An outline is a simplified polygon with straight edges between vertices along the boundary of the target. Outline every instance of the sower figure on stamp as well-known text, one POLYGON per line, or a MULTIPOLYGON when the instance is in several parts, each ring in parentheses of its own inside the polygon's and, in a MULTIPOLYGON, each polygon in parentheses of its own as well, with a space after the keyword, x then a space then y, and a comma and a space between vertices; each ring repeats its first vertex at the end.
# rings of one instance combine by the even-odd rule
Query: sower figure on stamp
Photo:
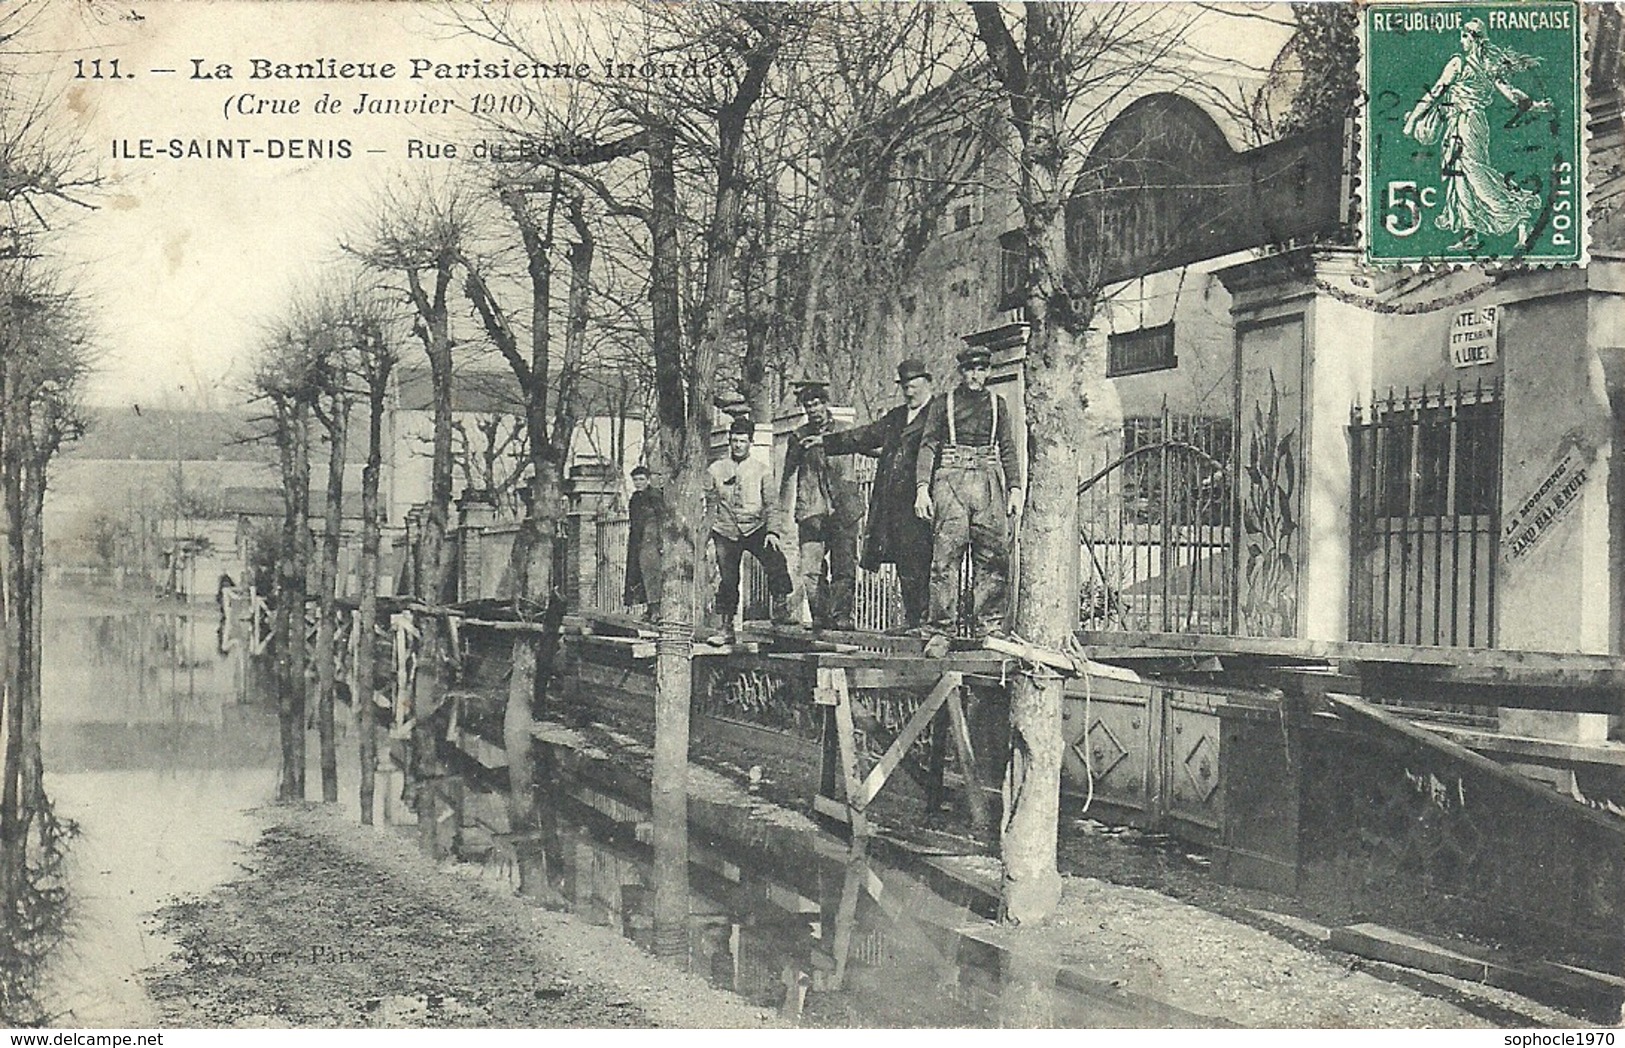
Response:
POLYGON ((915 513, 916 468, 932 390, 932 377, 921 360, 904 359, 898 368, 898 380, 905 402, 866 426, 834 432, 819 438, 826 456, 862 454, 878 457, 859 563, 867 570, 877 571, 883 563, 895 563, 907 628, 923 627, 929 611, 929 585, 932 551, 931 526, 915 513))
POLYGON ((829 405, 827 382, 809 381, 797 383, 797 397, 807 421, 792 432, 786 453, 780 494, 782 502, 797 522, 801 573, 815 629, 853 630, 853 606, 855 597, 858 523, 862 514, 858 492, 844 464, 830 460, 822 443, 837 430, 829 405))
POLYGON ((790 622, 789 598, 794 589, 780 545, 781 531, 770 464, 750 454, 755 427, 748 418, 736 418, 729 428, 728 455, 710 464, 707 470, 707 503, 720 577, 716 609, 723 621, 722 632, 711 638, 711 643, 723 645, 735 643, 735 618, 738 611, 740 568, 743 552, 750 551, 766 571, 774 622, 790 622))
POLYGON ((973 572, 972 618, 979 636, 1003 634, 1011 527, 1023 509, 1023 479, 1007 405, 986 387, 991 357, 985 348, 971 347, 957 355, 962 381, 957 388, 933 400, 928 409, 916 471, 916 514, 933 525, 928 654, 941 654, 952 629, 959 592, 959 571, 965 548, 970 547, 973 572))
POLYGON ((628 502, 628 532, 627 565, 623 602, 628 608, 646 604, 646 619, 659 621, 662 583, 661 491, 651 486, 651 473, 648 467, 640 464, 631 471, 634 491, 628 502))
POLYGON ((1538 193, 1516 185, 1491 160, 1492 133, 1487 113, 1497 92, 1517 107, 1519 116, 1531 111, 1550 112, 1553 104, 1549 99, 1535 100, 1509 82, 1510 75, 1536 67, 1540 60, 1488 42, 1483 19, 1474 18, 1464 23, 1460 35, 1461 52, 1451 57, 1435 83, 1406 115, 1403 131, 1423 144, 1440 143, 1444 206, 1434 221, 1437 228, 1460 234, 1460 239, 1445 250, 1481 250, 1483 236, 1516 231, 1519 248, 1530 247, 1530 226, 1542 207, 1538 193))

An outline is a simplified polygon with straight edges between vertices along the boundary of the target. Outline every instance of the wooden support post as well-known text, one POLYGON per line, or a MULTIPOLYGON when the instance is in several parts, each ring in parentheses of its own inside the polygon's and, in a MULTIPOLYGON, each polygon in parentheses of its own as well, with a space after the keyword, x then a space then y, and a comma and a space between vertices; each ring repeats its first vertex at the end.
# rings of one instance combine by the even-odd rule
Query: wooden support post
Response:
POLYGON ((963 705, 960 688, 956 685, 947 696, 947 702, 953 737, 965 786, 966 798, 973 826, 978 834, 991 835, 993 828, 981 786, 979 773, 970 735, 968 722, 963 705))
POLYGON ((945 798, 944 778, 945 774, 946 752, 948 746, 949 714, 945 708, 937 711, 932 721, 929 763, 926 778, 926 804, 928 812, 934 814, 940 810, 945 798))
POLYGON ((814 798, 814 811, 847 821, 854 837, 865 837, 871 832, 862 811, 862 782, 859 778, 854 725, 845 669, 817 669, 817 681, 814 698, 816 703, 830 708, 829 719, 826 723, 825 766, 822 777, 824 784, 833 777, 841 783, 843 791, 843 805, 830 793, 822 792, 814 798), (835 739, 835 756, 838 762, 838 770, 832 774, 827 766, 829 757, 828 734, 832 726, 835 739))
POLYGON ((868 865, 863 853, 861 838, 854 837, 853 851, 844 869, 842 893, 836 915, 833 940, 834 968, 830 989, 837 992, 842 989, 849 960, 856 923, 857 908, 868 873, 868 865))
POLYGON ((904 758, 914 742, 923 732, 937 711, 951 694, 956 694, 963 681, 962 674, 952 671, 943 675, 914 713, 882 757, 865 778, 855 799, 850 797, 848 802, 858 809, 866 807, 874 798, 904 758))

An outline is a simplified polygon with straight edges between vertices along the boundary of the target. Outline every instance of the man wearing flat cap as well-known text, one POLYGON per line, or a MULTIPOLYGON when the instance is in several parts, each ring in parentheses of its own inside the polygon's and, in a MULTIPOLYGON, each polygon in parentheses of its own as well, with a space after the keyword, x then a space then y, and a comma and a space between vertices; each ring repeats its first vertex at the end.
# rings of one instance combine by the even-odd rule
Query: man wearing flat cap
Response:
POLYGON ((820 438, 826 456, 862 454, 878 458, 859 563, 867 570, 876 571, 885 563, 895 563, 907 627, 922 627, 928 614, 932 538, 930 525, 915 514, 916 463, 932 393, 932 376, 922 361, 910 357, 899 364, 896 375, 905 402, 866 426, 834 432, 820 438))
POLYGON ((711 641, 717 644, 732 644, 735 640, 734 623, 739 601, 740 566, 744 552, 751 552, 766 572, 774 622, 792 622, 788 608, 793 586, 780 545, 782 532, 770 464, 751 454, 755 426, 747 417, 736 417, 729 427, 728 454, 707 466, 707 508, 720 576, 716 609, 723 621, 723 631, 711 641))
POLYGON ((627 569, 622 602, 629 607, 646 605, 645 617, 651 621, 658 621, 661 613, 662 572, 662 539, 663 495, 659 489, 651 486, 652 474, 648 466, 640 463, 630 471, 634 489, 627 506, 628 519, 627 569))
POLYGON ((815 629, 853 630, 853 606, 855 598, 858 524, 862 514, 859 494, 844 464, 830 459, 821 443, 838 430, 830 409, 827 382, 808 380, 796 383, 796 395, 807 421, 792 432, 785 456, 780 499, 797 521, 801 574, 815 629))
POLYGON ((1008 408, 999 396, 986 388, 991 358, 986 348, 968 347, 957 355, 962 382, 954 389, 932 401, 927 413, 916 470, 916 514, 932 523, 933 547, 930 586, 929 632, 943 638, 952 632, 959 588, 959 570, 965 547, 970 547, 973 572, 973 606, 971 616, 979 636, 1003 634, 1011 527, 1023 509, 1023 479, 1008 408))

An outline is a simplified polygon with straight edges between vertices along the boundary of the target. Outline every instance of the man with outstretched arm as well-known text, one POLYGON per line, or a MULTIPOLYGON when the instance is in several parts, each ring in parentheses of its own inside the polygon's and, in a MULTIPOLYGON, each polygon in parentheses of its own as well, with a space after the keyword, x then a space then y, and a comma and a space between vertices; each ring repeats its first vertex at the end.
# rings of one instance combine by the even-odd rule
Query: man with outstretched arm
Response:
POLYGON ((831 461, 824 442, 837 434, 826 383, 819 381, 798 382, 796 395, 807 421, 791 433, 784 462, 780 496, 787 513, 793 512, 799 537, 799 563, 814 628, 842 631, 854 629, 858 523, 861 517, 860 497, 843 463, 831 461))
POLYGON ((933 390, 931 374, 922 361, 912 358, 900 362, 897 372, 904 403, 865 426, 830 433, 820 438, 826 456, 863 454, 878 457, 859 562, 864 569, 875 572, 885 563, 895 563, 907 628, 919 628, 927 621, 932 543, 931 525, 914 513, 917 460, 933 390))

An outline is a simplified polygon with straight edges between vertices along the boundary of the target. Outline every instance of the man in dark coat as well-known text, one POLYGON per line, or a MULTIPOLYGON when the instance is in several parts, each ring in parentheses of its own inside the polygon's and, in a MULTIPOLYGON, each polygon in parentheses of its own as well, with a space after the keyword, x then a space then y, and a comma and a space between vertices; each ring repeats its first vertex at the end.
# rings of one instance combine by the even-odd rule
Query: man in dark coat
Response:
POLYGON ((626 578, 623 601, 628 607, 647 604, 646 617, 653 621, 659 618, 662 587, 661 491, 651 486, 651 472, 646 466, 638 465, 631 472, 634 491, 628 502, 628 537, 626 578))
POLYGON ((826 382, 806 381, 798 383, 797 397, 806 415, 806 422, 791 433, 784 462, 780 498, 797 523, 800 546, 800 568, 814 628, 846 630, 854 629, 853 611, 856 585, 857 527, 862 512, 859 494, 844 465, 830 460, 822 444, 838 432, 830 408, 826 382))
POLYGON ((868 425, 825 435, 821 441, 826 455, 864 454, 878 458, 859 563, 865 570, 877 571, 883 563, 895 563, 907 627, 921 627, 928 613, 932 537, 930 525, 915 514, 916 463, 929 402, 932 397, 932 377, 922 361, 911 358, 903 361, 896 372, 905 402, 868 425))

